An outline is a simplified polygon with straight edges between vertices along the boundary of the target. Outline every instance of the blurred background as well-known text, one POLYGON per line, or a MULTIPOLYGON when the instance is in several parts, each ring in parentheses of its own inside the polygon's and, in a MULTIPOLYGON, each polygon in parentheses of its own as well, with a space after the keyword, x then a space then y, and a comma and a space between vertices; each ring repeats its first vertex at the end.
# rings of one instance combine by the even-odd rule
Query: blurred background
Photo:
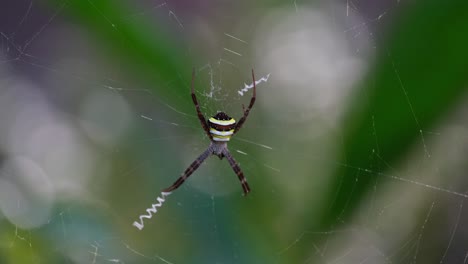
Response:
POLYGON ((417 1, 206 1, 23 0, 2 2, 0 9, 0 263, 468 263, 468 210, 464 204, 468 197, 468 92, 468 2, 455 0, 449 5, 435 0, 417 1), (226 160, 210 157, 180 188, 172 193, 140 232, 133 224, 181 174, 211 143, 200 126, 190 95, 191 69, 196 71, 195 88, 202 112, 208 117, 221 110, 238 120, 242 115, 242 105, 247 105, 252 95, 252 68, 257 81, 257 100, 243 128, 229 143, 229 148, 245 174, 253 192, 244 198, 240 183, 226 160))

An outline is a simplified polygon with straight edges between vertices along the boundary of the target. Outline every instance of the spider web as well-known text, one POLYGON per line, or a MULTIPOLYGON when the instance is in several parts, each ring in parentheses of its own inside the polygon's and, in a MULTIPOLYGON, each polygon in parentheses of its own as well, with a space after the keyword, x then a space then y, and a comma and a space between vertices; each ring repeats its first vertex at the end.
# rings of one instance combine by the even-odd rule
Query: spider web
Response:
MULTIPOLYGON (((154 81, 131 60, 109 48, 73 15, 72 1, 45 2, 26 0, 2 4, 0 15, 0 231, 0 263, 340 263, 468 263, 467 231, 465 202, 468 197, 463 170, 466 166, 466 104, 457 105, 433 130, 424 129, 425 113, 417 108, 398 59, 381 40, 394 20, 407 7, 398 1, 373 4, 368 1, 337 1, 319 5, 297 0, 281 6, 251 7, 252 3, 243 1, 237 4, 200 2, 187 4, 175 1, 128 1, 123 21, 134 23, 149 21, 188 44, 177 48, 177 52, 187 63, 172 78, 154 81), (401 161, 388 160, 379 143, 387 132, 378 129, 386 120, 378 115, 371 115, 372 131, 363 138, 377 142, 367 158, 374 167, 362 167, 352 162, 352 153, 342 160, 339 153, 346 131, 341 126, 352 97, 375 59, 377 50, 385 50, 400 97, 408 109, 409 125, 419 137, 401 161), (200 126, 189 93, 192 64, 196 70, 195 90, 203 113, 208 117, 221 110, 238 119, 242 116, 242 105, 248 105, 252 91, 251 67, 256 71, 257 101, 241 132, 228 144, 249 182, 253 192, 244 198, 238 180, 226 161, 211 157, 177 190, 170 195, 139 231, 132 224, 180 174, 208 146, 209 141, 200 126), (325 196, 333 173, 343 169, 351 171, 356 185, 368 175, 374 175, 370 190, 358 207, 344 206, 335 224, 319 230, 310 215, 320 216, 336 203, 325 196)), ((94 25, 119 35, 117 47, 128 47, 130 40, 123 26, 115 22, 98 1, 87 0, 86 6, 98 13, 100 20, 94 25)), ((363 102, 372 96, 364 91, 363 102)), ((344 191, 336 187, 336 198, 344 191)), ((351 194, 346 203, 353 204, 351 194)))

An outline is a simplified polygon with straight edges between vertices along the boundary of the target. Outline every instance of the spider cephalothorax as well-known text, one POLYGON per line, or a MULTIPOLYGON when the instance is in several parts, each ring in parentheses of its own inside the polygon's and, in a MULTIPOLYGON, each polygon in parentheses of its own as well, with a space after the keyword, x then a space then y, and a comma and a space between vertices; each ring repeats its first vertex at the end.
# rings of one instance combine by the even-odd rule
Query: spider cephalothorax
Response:
POLYGON ((172 186, 163 190, 164 193, 169 193, 178 188, 210 155, 216 155, 221 159, 225 157, 236 174, 240 181, 245 195, 250 192, 249 186, 238 164, 230 153, 227 147, 227 143, 233 135, 239 131, 248 116, 250 111, 254 104, 256 97, 256 86, 254 72, 252 69, 253 89, 253 94, 248 107, 245 110, 243 106, 243 117, 237 122, 232 118, 223 112, 219 112, 212 117, 207 121, 201 112, 194 90, 195 71, 193 68, 192 75, 191 96, 197 112, 198 117, 205 132, 212 142, 207 149, 192 163, 176 181, 172 186))

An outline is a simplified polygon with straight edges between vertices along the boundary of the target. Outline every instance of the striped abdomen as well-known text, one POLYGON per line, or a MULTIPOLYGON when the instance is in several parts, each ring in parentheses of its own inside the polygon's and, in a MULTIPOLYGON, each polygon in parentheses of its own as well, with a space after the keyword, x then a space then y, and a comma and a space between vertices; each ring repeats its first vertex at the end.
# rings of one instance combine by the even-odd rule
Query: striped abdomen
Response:
POLYGON ((209 119, 210 133, 211 133, 214 141, 229 141, 234 132, 236 121, 223 112, 219 112, 214 116, 210 118, 209 119))

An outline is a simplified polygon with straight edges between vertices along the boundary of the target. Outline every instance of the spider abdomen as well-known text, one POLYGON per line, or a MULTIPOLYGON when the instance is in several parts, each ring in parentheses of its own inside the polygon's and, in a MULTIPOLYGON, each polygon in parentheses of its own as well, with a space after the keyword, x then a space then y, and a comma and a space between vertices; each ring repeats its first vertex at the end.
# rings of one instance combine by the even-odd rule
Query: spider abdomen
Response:
POLYGON ((211 134, 214 141, 229 141, 234 132, 235 124, 236 126, 236 121, 223 112, 218 112, 216 115, 210 118, 209 119, 210 134, 211 134))

